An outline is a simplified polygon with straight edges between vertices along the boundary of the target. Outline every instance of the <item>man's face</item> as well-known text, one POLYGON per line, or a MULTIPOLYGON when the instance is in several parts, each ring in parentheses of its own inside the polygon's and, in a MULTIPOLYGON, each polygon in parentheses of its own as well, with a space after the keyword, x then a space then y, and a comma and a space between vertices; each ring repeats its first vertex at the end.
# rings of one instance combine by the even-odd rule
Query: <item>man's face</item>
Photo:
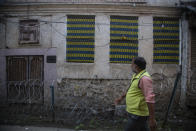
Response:
POLYGON ((136 69, 137 65, 135 64, 134 63, 134 58, 132 61, 131 68, 134 73, 137 73, 137 67, 136 69))

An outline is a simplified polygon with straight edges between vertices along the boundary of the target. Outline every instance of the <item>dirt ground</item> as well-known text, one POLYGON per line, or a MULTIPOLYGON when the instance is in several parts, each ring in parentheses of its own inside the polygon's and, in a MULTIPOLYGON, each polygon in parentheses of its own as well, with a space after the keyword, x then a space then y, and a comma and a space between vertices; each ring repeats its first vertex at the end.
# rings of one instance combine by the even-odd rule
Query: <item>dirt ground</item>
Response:
MULTIPOLYGON (((123 117, 117 117, 110 119, 102 119, 97 117, 91 118, 93 119, 86 120, 80 123, 75 122, 77 121, 71 120, 69 121, 65 119, 57 119, 54 121, 52 121, 52 119, 45 118, 41 118, 30 116, 23 116, 22 118, 20 114, 20 117, 14 117, 16 118, 11 117, 2 119, 2 116, 1 119, 0 124, 5 126, 9 125, 14 126, 30 126, 41 127, 60 128, 76 130, 86 130, 91 131, 89 130, 96 131, 122 131, 126 123, 127 119, 123 117)), ((157 131, 195 131, 196 127, 196 120, 194 119, 185 119, 177 118, 169 119, 163 129, 163 126, 162 128, 163 120, 158 119, 157 117, 157 122, 158 126, 157 131)))
MULTIPOLYGON (((125 116, 116 116, 112 113, 109 113, 93 115, 91 117, 87 117, 81 114, 77 116, 74 114, 69 117, 67 116, 70 116, 70 112, 65 113, 65 111, 62 112, 64 113, 59 113, 55 115, 51 112, 47 114, 43 114, 43 112, 26 112, 26 110, 25 109, 22 113, 21 109, 24 109, 22 108, 17 108, 20 109, 19 111, 15 111, 16 108, 7 108, 1 107, 0 110, 0 125, 9 126, 28 126, 49 128, 53 129, 54 128, 59 128, 77 130, 99 131, 123 131, 125 125, 127 120, 125 116)), ((157 131, 196 131, 196 114, 191 111, 184 111, 178 110, 174 110, 169 114, 167 123, 166 124, 163 129, 163 127, 162 126, 165 114, 164 112, 156 112, 155 117, 156 115, 157 124, 158 126, 157 131)), ((15 104, 14 107, 16 107, 15 104)))

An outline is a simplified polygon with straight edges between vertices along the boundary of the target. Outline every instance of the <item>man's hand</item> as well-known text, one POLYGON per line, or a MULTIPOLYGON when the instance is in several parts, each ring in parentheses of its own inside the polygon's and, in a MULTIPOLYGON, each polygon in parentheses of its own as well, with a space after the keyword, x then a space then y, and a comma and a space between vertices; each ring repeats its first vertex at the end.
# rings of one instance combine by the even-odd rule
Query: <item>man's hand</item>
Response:
POLYGON ((155 131, 157 128, 157 124, 155 119, 153 118, 149 118, 149 124, 151 131, 155 131))
POLYGON ((116 105, 118 105, 121 101, 123 99, 119 98, 115 100, 114 103, 116 105))
POLYGON ((117 105, 125 98, 126 94, 125 92, 122 96, 114 101, 114 104, 117 105))
POLYGON ((148 107, 149 111, 149 124, 151 131, 155 131, 157 127, 157 125, 154 115, 155 117, 154 112, 154 103, 149 103, 147 102, 148 107))

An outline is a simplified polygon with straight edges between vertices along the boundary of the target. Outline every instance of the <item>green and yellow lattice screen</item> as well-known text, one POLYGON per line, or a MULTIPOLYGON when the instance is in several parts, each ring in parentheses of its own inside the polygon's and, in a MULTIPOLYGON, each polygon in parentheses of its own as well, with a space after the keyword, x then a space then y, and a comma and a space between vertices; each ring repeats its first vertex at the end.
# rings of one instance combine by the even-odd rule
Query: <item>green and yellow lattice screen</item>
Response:
POLYGON ((74 62, 89 63, 93 63, 94 61, 94 45, 95 27, 95 16, 86 16, 74 15, 71 15, 67 16, 67 35, 66 60, 68 62, 74 62))
POLYGON ((178 64, 179 62, 179 19, 177 18, 159 17, 154 17, 153 20, 153 35, 154 43, 153 58, 153 62, 159 64, 178 64))
POLYGON ((110 19, 110 63, 131 63, 132 58, 138 56, 138 17, 130 16, 111 16, 110 19))

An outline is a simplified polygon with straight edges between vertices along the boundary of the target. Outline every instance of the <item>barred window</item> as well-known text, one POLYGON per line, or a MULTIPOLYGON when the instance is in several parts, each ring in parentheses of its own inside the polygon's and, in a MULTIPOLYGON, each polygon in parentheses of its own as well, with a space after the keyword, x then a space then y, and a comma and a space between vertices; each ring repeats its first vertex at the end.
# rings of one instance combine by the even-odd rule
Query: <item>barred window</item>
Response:
POLYGON ((153 56, 153 62, 159 64, 178 64, 179 62, 179 20, 178 18, 160 17, 154 17, 153 20, 153 36, 154 42, 153 40, 154 45, 153 56))
POLYGON ((20 22, 19 29, 20 33, 19 36, 20 34, 19 39, 19 44, 39 44, 39 24, 38 20, 21 20, 20 22))
POLYGON ((94 45, 95 27, 95 16, 89 16, 73 15, 69 15, 67 19, 67 45, 66 50, 67 48, 66 55, 66 61, 69 62, 92 63, 94 62, 94 45))
POLYGON ((130 16, 111 16, 110 19, 110 63, 131 63, 132 59, 133 58, 137 56, 138 56, 138 17, 130 16))

